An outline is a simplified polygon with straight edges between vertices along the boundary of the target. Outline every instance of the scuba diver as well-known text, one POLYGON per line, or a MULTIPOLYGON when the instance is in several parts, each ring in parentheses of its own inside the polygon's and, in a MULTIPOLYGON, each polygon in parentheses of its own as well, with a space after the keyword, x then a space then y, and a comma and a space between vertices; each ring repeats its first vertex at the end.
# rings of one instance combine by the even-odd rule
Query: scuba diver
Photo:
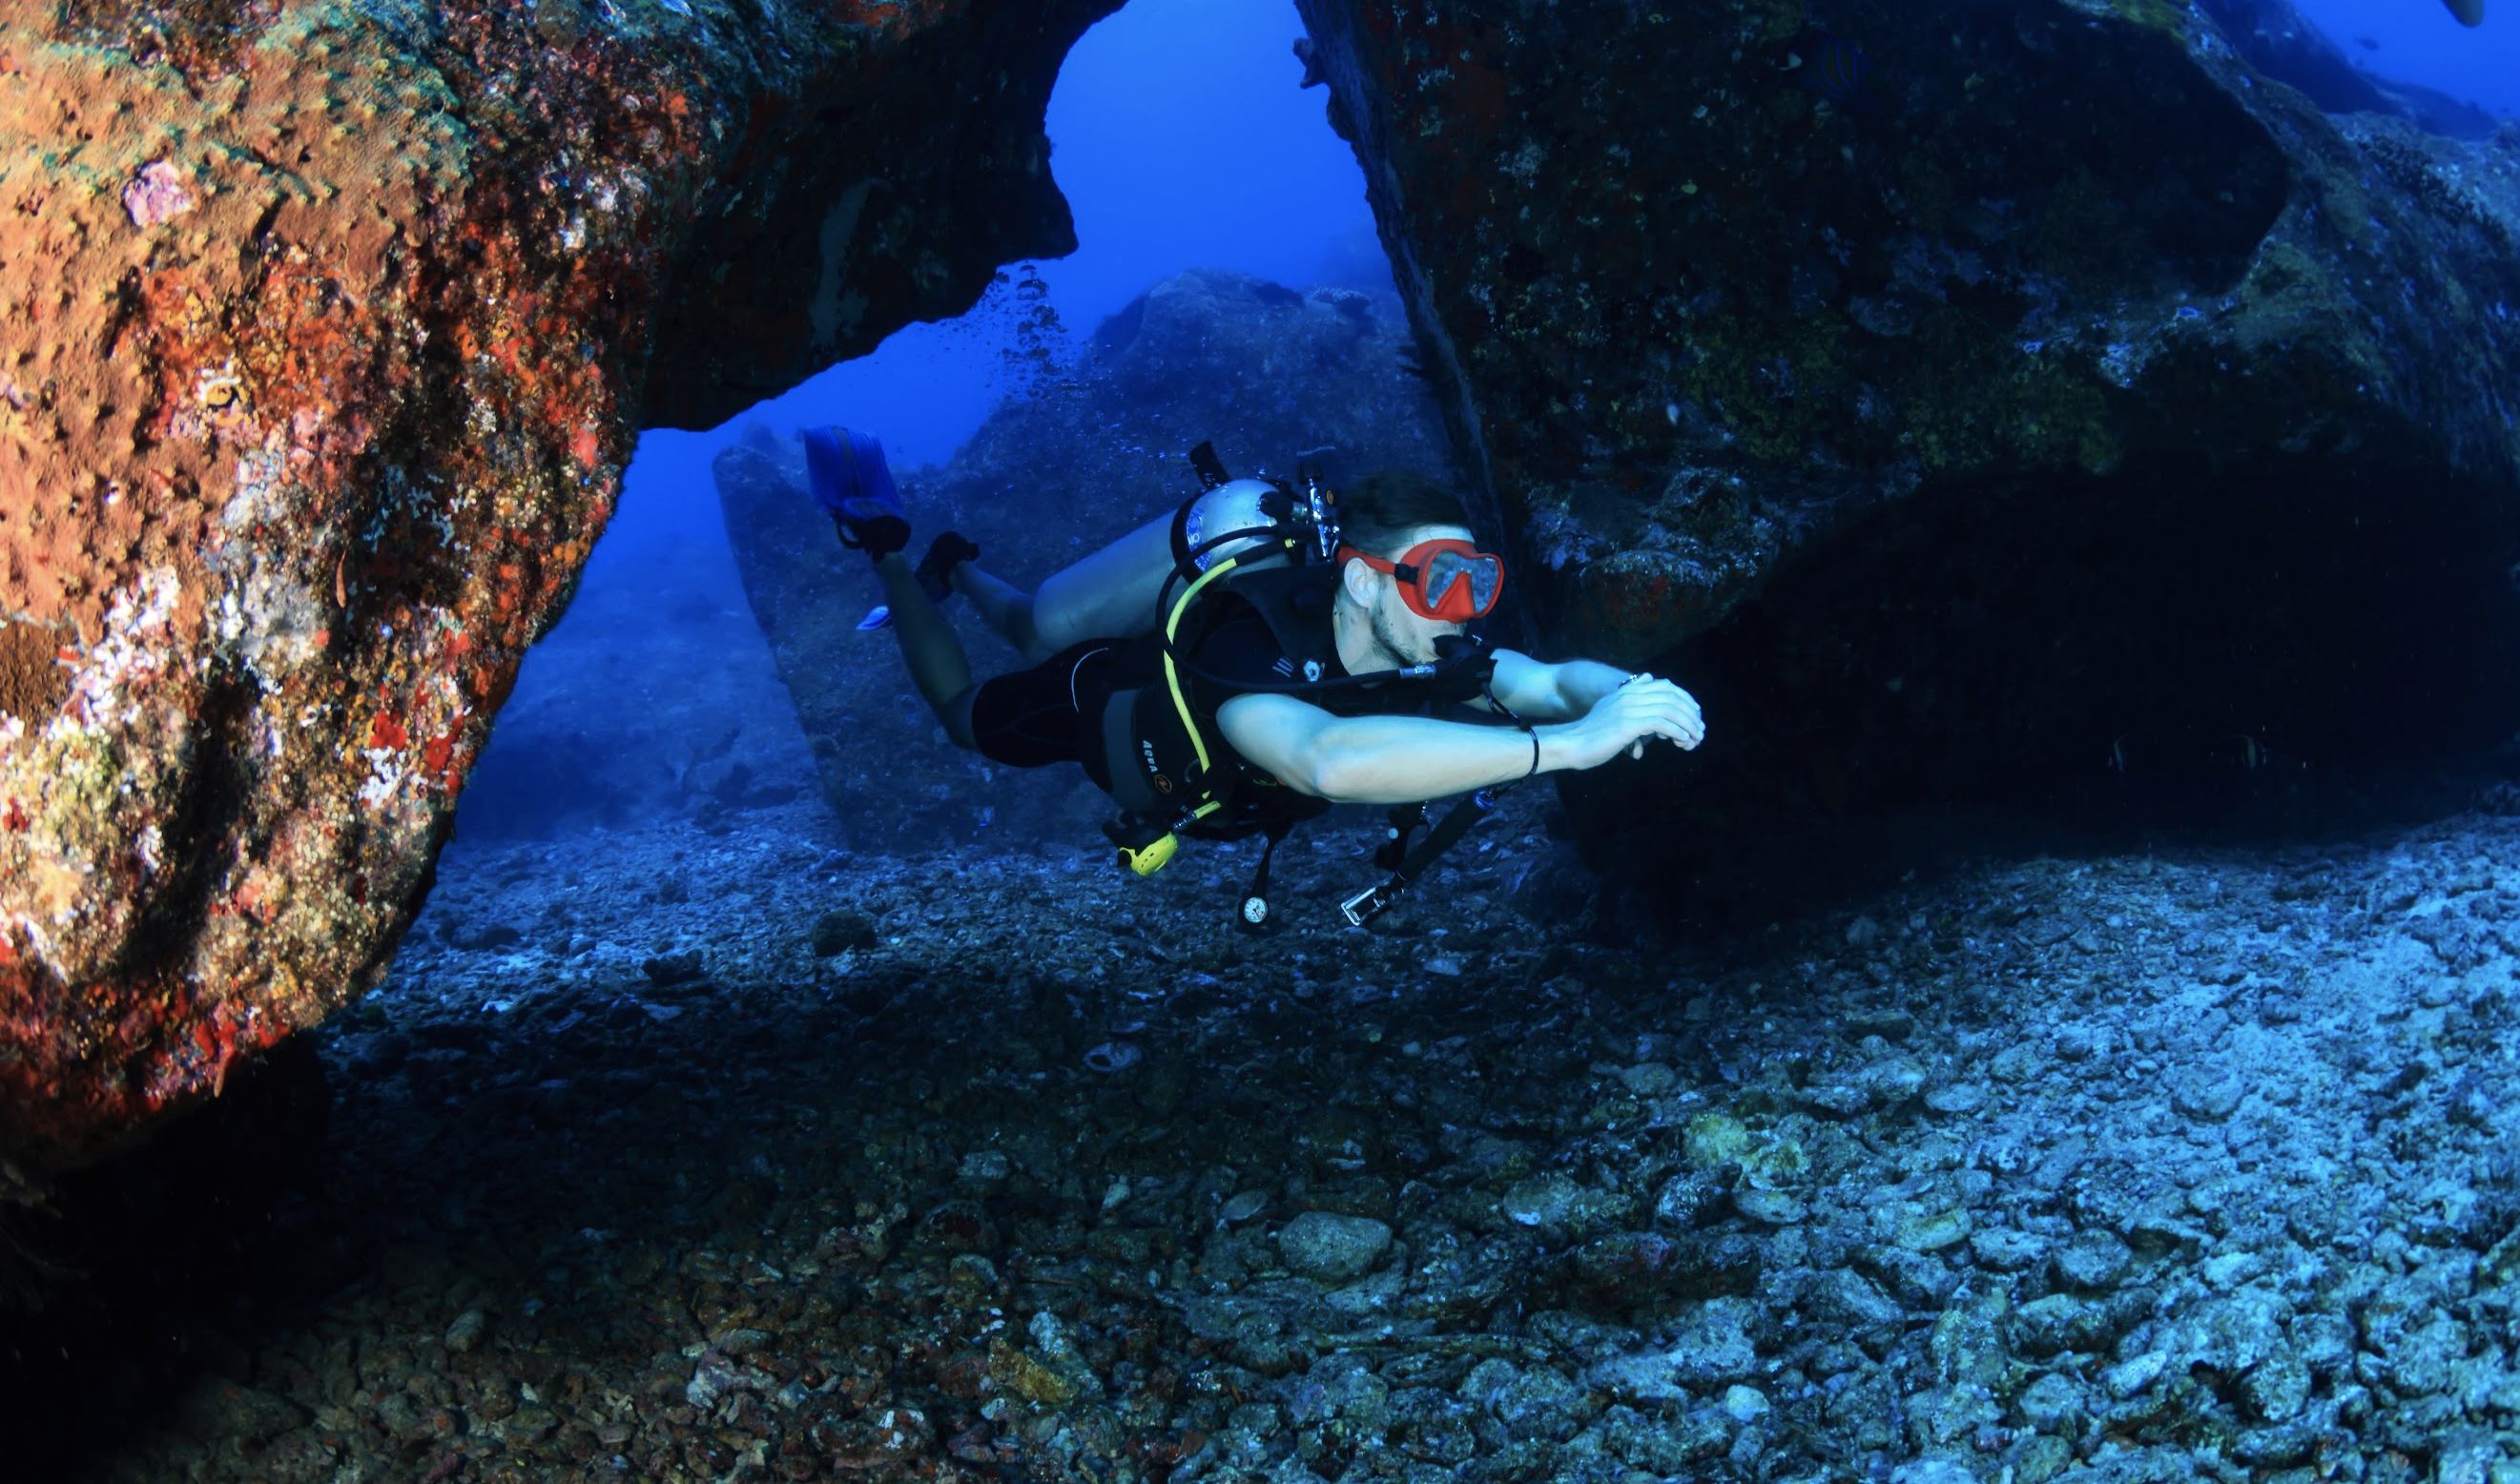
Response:
POLYGON ((1207 443, 1191 454, 1202 490, 1180 507, 1022 592, 978 566, 979 547, 953 530, 938 535, 916 566, 903 557, 912 535, 877 438, 821 427, 803 433, 810 486, 847 546, 872 558, 910 676, 954 744, 1013 768, 1076 762, 1120 808, 1105 829, 1125 868, 1149 876, 1172 858, 1181 837, 1268 841, 1236 922, 1249 931, 1267 926, 1269 860, 1289 828, 1342 801, 1396 806, 1378 864, 1389 877, 1342 903, 1348 922, 1368 922, 1490 810, 1503 789, 1544 772, 1588 770, 1659 738, 1694 749, 1705 731, 1697 702, 1673 682, 1583 659, 1548 664, 1468 637, 1467 626, 1496 607, 1506 579, 1502 560, 1478 549, 1464 507, 1442 483, 1410 472, 1374 472, 1331 493, 1307 467, 1295 483, 1230 476, 1207 443), (979 682, 937 604, 959 592, 1030 666, 979 682), (1414 850, 1409 837, 1428 821, 1423 800, 1466 794, 1414 850))

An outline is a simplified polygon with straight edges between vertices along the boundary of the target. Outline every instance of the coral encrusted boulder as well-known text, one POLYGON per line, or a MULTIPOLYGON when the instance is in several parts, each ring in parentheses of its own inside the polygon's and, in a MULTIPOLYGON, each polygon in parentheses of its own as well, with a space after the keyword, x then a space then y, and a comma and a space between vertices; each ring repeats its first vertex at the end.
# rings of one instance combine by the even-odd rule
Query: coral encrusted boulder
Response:
POLYGON ((235 1057, 311 1023, 372 983, 425 890, 455 798, 528 644, 554 620, 611 507, 639 426, 710 424, 915 320, 961 312, 1006 259, 1069 250, 1073 227, 1049 173, 1041 113, 1067 46, 1117 0, 768 6, 744 0, 215 1, 180 4, 13 5, 0 28, 0 1159, 36 1171, 80 1160, 222 1083, 235 1057))
POLYGON ((1309 68, 1355 152, 1458 451, 1510 534, 1545 645, 1681 672, 1708 703, 1709 742, 1686 769, 1610 770, 1596 813, 1674 842, 1728 808, 1772 824, 1778 811, 2079 780, 2131 787, 2403 756, 2507 736, 2520 717, 2511 565, 2520 476, 2520 132, 2459 142, 2381 112, 2333 115, 2251 67, 2207 12, 2166 0, 2059 0, 1617 5, 1301 0, 1309 68), (1705 783, 1693 818, 1636 808, 1705 783))

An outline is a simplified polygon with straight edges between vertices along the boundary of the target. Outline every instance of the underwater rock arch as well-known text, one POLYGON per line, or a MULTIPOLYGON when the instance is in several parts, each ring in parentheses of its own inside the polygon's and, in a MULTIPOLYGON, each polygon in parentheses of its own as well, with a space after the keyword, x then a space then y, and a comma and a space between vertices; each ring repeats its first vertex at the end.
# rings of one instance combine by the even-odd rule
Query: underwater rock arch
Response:
MULTIPOLYGON (((638 426, 710 423, 913 320, 968 308, 999 262, 1066 250, 1072 231, 1047 169, 1040 114, 1065 48, 1117 0, 778 6, 732 0, 93 2, 17 11, 0 29, 0 1156, 37 1170, 75 1163, 221 1086, 229 1067, 371 985, 422 896, 458 790, 528 644, 556 618, 609 510, 638 426)), ((1992 551, 2019 550, 2055 500, 2115 501, 2147 479, 2210 499, 2218 472, 2318 467, 2333 488, 2419 504, 2464 566, 2498 562, 2520 465, 2516 172, 2508 141, 2455 146, 2391 118, 2334 119, 2250 70, 2200 13, 2149 0, 1897 3, 1723 6, 1303 0, 1310 65, 1357 154, 1457 458, 1522 558, 1534 627, 1553 649, 1651 661, 1722 626, 1799 570, 1863 572, 1848 542, 1966 499, 1992 551)), ((2250 478, 2252 509, 2281 517, 2281 484, 2250 478)))

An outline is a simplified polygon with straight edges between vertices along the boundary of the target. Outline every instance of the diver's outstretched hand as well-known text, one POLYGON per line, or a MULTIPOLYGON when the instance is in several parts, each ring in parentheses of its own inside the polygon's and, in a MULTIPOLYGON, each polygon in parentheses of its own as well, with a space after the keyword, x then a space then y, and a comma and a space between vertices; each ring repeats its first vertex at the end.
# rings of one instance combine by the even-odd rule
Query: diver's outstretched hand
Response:
POLYGON ((1598 766, 1622 752, 1641 758, 1647 742, 1658 737, 1691 750, 1703 741, 1705 728, 1699 705, 1692 697, 1672 682, 1642 674, 1606 695, 1581 719, 1541 729, 1560 750, 1557 767, 1577 772, 1598 766))

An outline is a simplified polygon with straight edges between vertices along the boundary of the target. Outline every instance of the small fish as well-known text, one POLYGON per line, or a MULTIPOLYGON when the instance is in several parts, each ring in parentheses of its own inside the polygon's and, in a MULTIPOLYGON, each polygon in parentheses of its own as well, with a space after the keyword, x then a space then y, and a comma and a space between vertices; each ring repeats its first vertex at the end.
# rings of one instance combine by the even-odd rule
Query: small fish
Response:
POLYGON ((687 0, 660 0, 660 4, 667 10, 679 16, 689 17, 693 15, 693 10, 687 0))
POLYGON ((1870 112, 1880 106, 1867 86, 1869 72, 1868 60, 1861 48, 1834 37, 1824 38, 1802 71, 1803 84, 1831 101, 1859 112, 1870 112))
POLYGON ((2480 25, 2484 18, 2484 0, 2445 0, 2447 7, 2462 24, 2472 27, 2480 25))

